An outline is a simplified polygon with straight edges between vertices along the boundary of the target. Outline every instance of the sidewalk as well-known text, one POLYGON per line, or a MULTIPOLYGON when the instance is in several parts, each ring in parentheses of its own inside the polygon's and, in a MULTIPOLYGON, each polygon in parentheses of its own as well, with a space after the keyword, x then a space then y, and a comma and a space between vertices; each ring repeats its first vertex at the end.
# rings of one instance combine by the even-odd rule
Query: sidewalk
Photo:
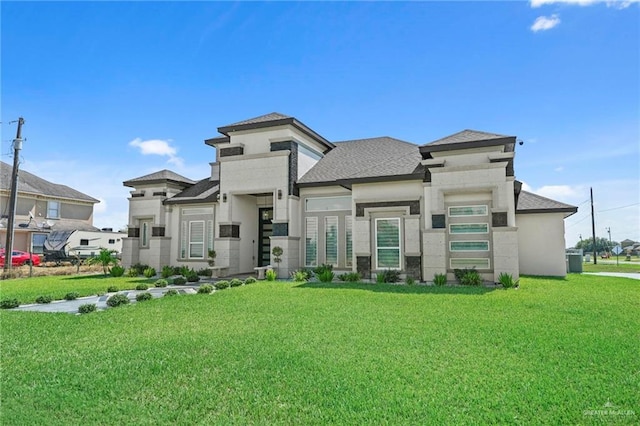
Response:
POLYGON ((640 273, 631 273, 611 272, 583 272, 582 274, 588 275, 609 276, 614 277, 629 278, 633 279, 640 280, 640 273))

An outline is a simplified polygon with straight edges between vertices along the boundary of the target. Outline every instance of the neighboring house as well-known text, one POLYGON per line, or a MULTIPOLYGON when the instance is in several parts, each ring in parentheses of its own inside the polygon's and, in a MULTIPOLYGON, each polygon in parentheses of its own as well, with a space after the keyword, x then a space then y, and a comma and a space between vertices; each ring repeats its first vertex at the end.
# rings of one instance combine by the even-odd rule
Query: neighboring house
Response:
POLYGON ((476 268, 486 280, 496 281, 499 274, 566 275, 564 220, 578 208, 523 191, 514 176, 515 137, 467 130, 421 146, 389 137, 381 137, 332 143, 295 118, 273 113, 218 128, 222 136, 205 140, 205 144, 216 148, 211 176, 196 182, 167 170, 125 181, 124 185, 133 188, 129 202, 129 233, 123 245, 123 265, 148 264, 156 268, 166 265, 185 265, 197 269, 206 267, 208 248, 217 251, 216 265, 228 267, 228 274, 252 272, 255 267, 273 264, 271 249, 278 245, 284 252, 279 268, 282 277, 299 268, 330 264, 338 271, 359 271, 366 279, 385 269, 396 269, 416 279, 431 282, 435 273, 446 273, 452 281, 454 268, 476 268))
MULTIPOLYGON (((98 200, 67 186, 50 182, 24 170, 19 170, 18 177, 18 185, 13 245, 13 249, 38 253, 43 253, 46 240, 49 234, 55 231, 69 231, 69 235, 73 234, 88 240, 94 240, 102 237, 102 232, 97 228, 93 226, 93 209, 98 200)), ((1 214, 0 225, 0 246, 4 247, 6 240, 6 235, 9 210, 10 187, 12 170, 12 166, 0 161, 0 210, 1 214)), ((110 239, 119 239, 113 248, 121 252, 122 234, 113 233, 113 238, 106 238, 107 243, 110 239)), ((82 241, 78 241, 78 245, 82 245, 82 241)))

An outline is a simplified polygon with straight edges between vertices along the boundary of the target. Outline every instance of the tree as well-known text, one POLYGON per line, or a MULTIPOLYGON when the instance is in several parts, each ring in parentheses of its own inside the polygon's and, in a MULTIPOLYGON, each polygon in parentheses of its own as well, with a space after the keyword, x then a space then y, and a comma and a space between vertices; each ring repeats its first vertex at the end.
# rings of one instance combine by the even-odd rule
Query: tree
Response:
POLYGON ((104 274, 107 275, 109 274, 110 270, 109 266, 118 264, 118 259, 115 255, 117 252, 114 250, 110 250, 105 248, 101 248, 99 254, 86 260, 89 265, 98 264, 102 265, 104 274))
MULTIPOLYGON (((614 241, 610 242, 607 238, 601 237, 596 237, 596 249, 597 253, 605 251, 607 252, 620 243, 614 241)), ((588 238, 578 242, 575 246, 576 249, 582 249, 584 253, 593 253, 593 238, 588 238)))
POLYGON ((281 247, 277 246, 276 246, 272 248, 272 253, 274 257, 273 259, 276 264, 277 264, 277 269, 279 273, 279 265, 281 261, 281 257, 283 253, 283 249, 281 247))

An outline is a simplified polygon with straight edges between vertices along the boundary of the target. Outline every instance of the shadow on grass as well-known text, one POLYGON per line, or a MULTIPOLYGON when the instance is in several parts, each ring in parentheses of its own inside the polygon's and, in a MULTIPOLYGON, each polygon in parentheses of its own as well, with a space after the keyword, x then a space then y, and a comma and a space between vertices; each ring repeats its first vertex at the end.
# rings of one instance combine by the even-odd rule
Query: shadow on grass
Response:
POLYGON ((61 279, 64 280, 94 280, 98 279, 121 278, 128 278, 126 282, 133 283, 150 283, 155 282, 156 278, 136 277, 113 277, 110 275, 106 275, 99 273, 100 274, 84 275, 71 276, 67 277, 61 279))
MULTIPOLYGON (((522 275, 519 277, 523 278, 532 279, 546 280, 559 281, 564 281, 564 282, 568 281, 567 277, 555 276, 533 275, 522 275)), ((572 275, 574 274, 569 274, 572 275)), ((580 274, 575 274, 578 275, 580 274)))
POLYGON ((410 286, 406 285, 402 285, 370 283, 342 283, 334 282, 330 283, 316 282, 306 282, 296 286, 293 288, 318 289, 351 289, 375 292, 414 294, 457 294, 474 296, 483 295, 494 291, 501 287, 489 287, 481 286, 477 287, 457 286, 434 286, 416 285, 410 286))

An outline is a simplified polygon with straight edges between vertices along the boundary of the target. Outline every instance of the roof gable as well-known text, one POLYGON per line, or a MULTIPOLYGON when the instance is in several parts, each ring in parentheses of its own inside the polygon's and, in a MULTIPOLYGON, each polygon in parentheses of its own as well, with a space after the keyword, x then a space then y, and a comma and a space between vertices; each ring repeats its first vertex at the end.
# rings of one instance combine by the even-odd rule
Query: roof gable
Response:
POLYGON ((509 136, 468 129, 456 133, 423 145, 420 148, 423 158, 431 158, 431 152, 437 152, 473 148, 504 145, 508 148, 506 151, 512 151, 515 143, 515 136, 509 136))
POLYGON ((577 207, 557 201, 529 192, 521 190, 517 198, 516 213, 550 213, 561 212, 573 214, 577 212, 577 207))
MULTIPOLYGON (((99 200, 65 185, 53 183, 24 170, 18 169, 18 183, 17 187, 18 193, 26 193, 42 195, 52 197, 68 199, 93 203, 98 203, 99 200)), ((9 191, 10 187, 12 171, 12 166, 4 162, 0 162, 0 189, 9 191)))
POLYGON ((134 187, 137 185, 143 184, 166 183, 176 183, 185 186, 185 185, 190 186, 196 183, 196 182, 172 171, 166 169, 123 182, 123 186, 134 187))
POLYGON ((192 186, 166 200, 165 199, 165 204, 186 204, 205 203, 216 202, 219 191, 219 181, 213 181, 209 178, 206 178, 199 181, 192 186))

